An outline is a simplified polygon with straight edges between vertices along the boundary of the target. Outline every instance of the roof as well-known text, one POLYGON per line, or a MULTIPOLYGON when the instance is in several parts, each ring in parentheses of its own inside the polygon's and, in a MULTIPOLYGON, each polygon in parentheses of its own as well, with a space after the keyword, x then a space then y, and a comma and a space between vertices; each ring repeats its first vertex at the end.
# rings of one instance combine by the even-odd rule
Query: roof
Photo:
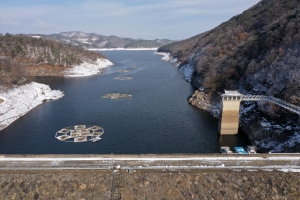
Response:
POLYGON ((236 90, 233 91, 229 90, 224 90, 225 92, 225 94, 220 95, 223 96, 221 97, 226 96, 224 97, 229 96, 239 97, 244 95, 240 93, 236 90))

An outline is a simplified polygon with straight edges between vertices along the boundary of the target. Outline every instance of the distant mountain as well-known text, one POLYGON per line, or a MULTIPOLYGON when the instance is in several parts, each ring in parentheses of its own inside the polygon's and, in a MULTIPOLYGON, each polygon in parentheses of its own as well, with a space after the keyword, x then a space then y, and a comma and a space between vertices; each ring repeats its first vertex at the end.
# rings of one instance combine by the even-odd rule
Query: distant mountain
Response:
POLYGON ((78 31, 72 31, 70 32, 63 32, 56 34, 47 35, 37 34, 31 34, 28 36, 34 37, 38 37, 46 39, 50 39, 54 40, 58 42, 62 42, 82 47, 87 49, 100 48, 157 48, 171 43, 176 41, 165 39, 148 40, 138 39, 124 38, 116 36, 105 36, 94 33, 86 33, 78 31))

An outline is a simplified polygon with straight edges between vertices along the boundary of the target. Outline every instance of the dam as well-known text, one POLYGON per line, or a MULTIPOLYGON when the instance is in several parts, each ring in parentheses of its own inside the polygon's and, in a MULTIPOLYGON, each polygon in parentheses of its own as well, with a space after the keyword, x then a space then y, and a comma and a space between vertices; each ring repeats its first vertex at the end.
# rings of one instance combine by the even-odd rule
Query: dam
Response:
POLYGON ((110 154, 100 155, 24 155, 1 154, 0 159, 0 199, 50 199, 54 197, 58 199, 156 199, 241 199, 248 197, 254 199, 283 199, 287 197, 294 199, 299 199, 300 169, 300 154, 250 154, 246 156, 235 154, 228 155, 216 154, 177 154, 143 155, 139 154, 123 155, 114 155, 110 154))

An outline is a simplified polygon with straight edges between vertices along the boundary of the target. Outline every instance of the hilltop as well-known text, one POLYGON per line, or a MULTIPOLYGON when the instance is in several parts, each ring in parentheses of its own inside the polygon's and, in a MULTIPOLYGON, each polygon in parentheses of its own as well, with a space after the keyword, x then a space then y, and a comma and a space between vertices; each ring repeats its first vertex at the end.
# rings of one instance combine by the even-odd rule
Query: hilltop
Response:
MULTIPOLYGON (((207 109, 217 115, 220 113, 215 111, 220 109, 220 101, 216 92, 221 92, 225 89, 230 90, 238 90, 244 94, 252 94, 273 96, 300 106, 300 34, 299 30, 300 18, 300 0, 262 0, 254 6, 211 30, 182 41, 160 47, 158 51, 169 53, 181 63, 180 71, 184 73, 186 80, 191 82, 195 88, 201 88, 203 91, 194 105, 198 104, 200 108, 207 109), (204 102, 213 104, 211 108, 204 108, 204 102)), ((265 151, 272 150, 276 152, 292 152, 299 151, 300 142, 298 136, 300 131, 299 124, 299 116, 271 104, 259 103, 243 103, 241 115, 241 129, 245 131, 252 142, 256 144, 265 151)))
POLYGON ((27 76, 55 76, 74 75, 72 71, 73 67, 80 66, 85 63, 91 65, 96 65, 100 68, 104 67, 99 65, 100 60, 103 63, 108 63, 104 55, 97 52, 89 51, 81 47, 45 39, 30 37, 23 35, 15 35, 7 34, 5 35, 0 35, 0 75, 1 79, 0 84, 12 84, 21 83, 23 79, 20 77, 27 76))
POLYGON ((300 80, 299 65, 299 47, 300 35, 299 31, 300 15, 300 6, 298 0, 263 0, 251 8, 240 15, 236 16, 212 30, 182 41, 161 47, 158 51, 169 52, 176 57, 182 62, 192 65, 195 71, 192 84, 196 87, 204 87, 214 91, 221 91, 224 89, 238 89, 243 92, 254 94, 263 94, 270 95, 285 99, 300 105, 299 91, 300 80))
POLYGON ((58 42, 62 42, 68 44, 70 44, 82 47, 86 49, 108 48, 157 48, 170 43, 174 42, 173 40, 163 39, 148 40, 140 39, 125 38, 116 36, 105 36, 94 33, 88 33, 77 31, 71 31, 69 32, 63 32, 56 34, 47 35, 37 34, 31 34, 28 36, 39 38, 54 40, 58 42))

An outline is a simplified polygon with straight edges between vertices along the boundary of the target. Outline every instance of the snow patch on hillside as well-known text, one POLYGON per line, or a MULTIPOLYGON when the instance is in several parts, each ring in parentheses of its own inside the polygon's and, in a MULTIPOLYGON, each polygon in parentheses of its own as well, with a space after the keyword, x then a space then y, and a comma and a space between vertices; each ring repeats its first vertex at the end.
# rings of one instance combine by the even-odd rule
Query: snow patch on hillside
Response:
POLYGON ((184 78, 185 81, 190 82, 191 82, 194 71, 194 67, 193 66, 189 64, 187 64, 183 65, 182 67, 180 67, 179 71, 183 74, 184 78))
POLYGON ((5 128, 20 117, 24 115, 37 106, 42 104, 45 100, 58 99, 64 96, 63 92, 57 90, 53 90, 47 85, 42 84, 34 82, 20 86, 14 86, 13 88, 6 91, 0 87, 0 99, 5 100, 0 105, 0 130, 5 128))
POLYGON ((278 169, 278 171, 287 172, 293 172, 300 173, 300 169, 289 168, 287 167, 288 168, 278 169))
POLYGON ((91 63, 85 62, 79 65, 73 67, 65 72, 65 76, 70 77, 79 77, 90 76, 95 75, 101 73, 102 69, 110 66, 114 64, 113 63, 106 59, 100 58, 99 57, 95 63, 91 63))
POLYGON ((163 56, 161 59, 161 60, 169 62, 171 58, 170 53, 160 52, 155 52, 154 54, 163 56))
POLYGON ((95 51, 107 51, 122 50, 134 51, 149 50, 156 50, 159 48, 157 47, 153 48, 94 48, 88 49, 86 50, 95 51))

